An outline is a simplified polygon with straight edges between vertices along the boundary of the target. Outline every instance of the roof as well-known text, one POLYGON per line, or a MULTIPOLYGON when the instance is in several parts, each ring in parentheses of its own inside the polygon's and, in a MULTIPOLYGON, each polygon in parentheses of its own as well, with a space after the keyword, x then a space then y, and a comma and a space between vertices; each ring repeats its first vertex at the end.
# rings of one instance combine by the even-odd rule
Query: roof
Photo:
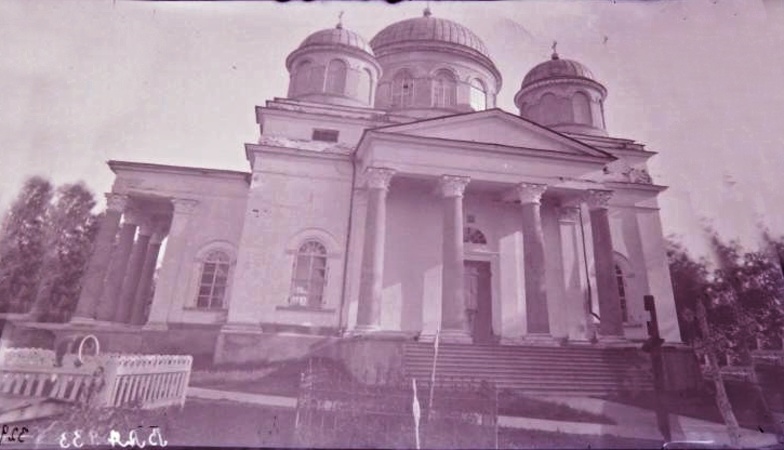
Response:
POLYGON ((526 86, 545 79, 556 78, 581 78, 596 81, 594 76, 588 68, 581 63, 573 60, 565 59, 561 59, 558 55, 554 53, 551 59, 536 66, 527 73, 522 83, 522 87, 526 86))
POLYGON ((414 43, 426 41, 433 41, 453 44, 469 48, 490 59, 488 50, 484 43, 473 31, 462 25, 450 20, 433 16, 426 9, 424 16, 405 20, 392 24, 383 29, 371 40, 370 45, 376 52, 385 47, 403 43, 414 43))
POLYGON ((358 34, 344 28, 340 24, 336 27, 318 31, 310 35, 303 41, 299 47, 301 49, 306 47, 324 45, 349 47, 361 50, 373 56, 373 50, 366 40, 358 34))

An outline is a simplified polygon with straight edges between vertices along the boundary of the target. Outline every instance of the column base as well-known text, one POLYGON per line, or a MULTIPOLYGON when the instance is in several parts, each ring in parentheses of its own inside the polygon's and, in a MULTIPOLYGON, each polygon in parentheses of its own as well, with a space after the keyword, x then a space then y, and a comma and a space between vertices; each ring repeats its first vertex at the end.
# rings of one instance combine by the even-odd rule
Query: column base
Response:
POLYGON ((353 329, 346 333, 346 336, 350 337, 354 337, 365 336, 377 333, 381 331, 380 327, 377 325, 356 325, 353 329))
POLYGON ((463 330, 442 330, 439 334, 439 342, 444 343, 473 344, 473 338, 467 331, 463 330))
POLYGON ((148 323, 142 326, 142 329, 146 331, 164 331, 168 330, 168 327, 167 323, 163 322, 148 322, 148 323))
POLYGON ((238 323, 227 323, 222 326, 220 332, 223 333, 246 334, 263 334, 263 329, 259 324, 251 323, 238 323))
POLYGON ((614 346, 627 346, 632 343, 623 336, 615 335, 597 335, 598 343, 603 345, 614 346))
POLYGON ((554 346, 558 345, 558 341, 549 333, 531 333, 523 336, 523 341, 525 344, 546 345, 550 345, 554 346))

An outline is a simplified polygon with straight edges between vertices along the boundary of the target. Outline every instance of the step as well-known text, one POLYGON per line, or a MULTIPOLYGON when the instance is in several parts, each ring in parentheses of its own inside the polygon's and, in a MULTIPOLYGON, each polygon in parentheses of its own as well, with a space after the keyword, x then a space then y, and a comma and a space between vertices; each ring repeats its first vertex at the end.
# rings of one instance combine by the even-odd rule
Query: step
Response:
MULTIPOLYGON (((465 357, 481 357, 485 356, 502 357, 517 357, 538 358, 559 359, 582 360, 602 360, 613 361, 615 360, 624 361, 632 359, 649 359, 638 353, 596 353, 590 354, 586 353, 576 354, 572 354, 557 352, 548 352, 508 351, 495 350, 479 351, 471 351, 448 349, 439 349, 438 355, 459 355, 465 357)), ((430 349, 406 350, 404 354, 408 356, 432 356, 435 350, 431 348, 430 349)))
MULTIPOLYGON (((600 379, 592 380, 569 380, 549 378, 542 379, 521 377, 498 377, 482 376, 477 374, 473 376, 463 375, 458 379, 482 381, 481 380, 497 382, 509 382, 535 384, 544 386, 549 385, 578 385, 593 386, 620 385, 631 383, 642 384, 654 384, 648 380, 635 379, 617 380, 604 380, 600 379)), ((431 379, 429 375, 423 374, 409 373, 408 376, 420 380, 427 381, 431 379)), ((436 376, 436 380, 449 380, 453 378, 447 374, 436 376)))
MULTIPOLYGON (((555 367, 567 369, 572 369, 598 367, 604 367, 616 370, 623 370, 637 366, 642 370, 646 370, 648 366, 647 362, 639 361, 573 361, 519 358, 494 358, 490 357, 474 358, 468 358, 458 357, 451 355, 439 355, 436 364, 455 362, 463 364, 470 364, 493 365, 497 363, 522 367, 555 367)), ((426 364, 433 365, 433 357, 407 356, 405 361, 414 364, 426 364)))
MULTIPOLYGON (((652 374, 644 371, 630 371, 623 373, 603 371, 578 371, 570 372, 541 370, 537 371, 531 370, 518 370, 511 368, 475 367, 449 366, 443 366, 441 367, 436 367, 436 373, 453 374, 458 375, 472 373, 511 375, 525 377, 559 377, 582 378, 597 378, 621 380, 631 377, 642 378, 652 378, 652 374)), ((412 373, 432 373, 432 367, 416 366, 404 366, 405 370, 412 373)))

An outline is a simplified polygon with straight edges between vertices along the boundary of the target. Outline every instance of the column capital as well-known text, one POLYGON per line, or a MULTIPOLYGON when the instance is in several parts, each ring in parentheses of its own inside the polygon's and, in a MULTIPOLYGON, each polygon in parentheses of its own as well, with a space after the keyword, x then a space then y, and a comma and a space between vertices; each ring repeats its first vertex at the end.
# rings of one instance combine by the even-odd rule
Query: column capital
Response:
POLYGON ((136 226, 142 227, 147 224, 148 220, 140 211, 132 206, 126 206, 126 207, 123 213, 123 224, 138 225, 136 226))
POLYGON ((439 186, 443 197, 462 197, 466 187, 470 181, 470 177, 447 175, 442 175, 439 180, 439 186))
POLYGON ((192 213, 195 209, 199 202, 196 200, 190 199, 176 198, 172 198, 171 202, 173 205, 175 215, 176 214, 188 214, 192 213))
POLYGON ((584 198, 586 203, 590 209, 607 209, 608 205, 613 193, 611 190, 590 189, 586 191, 584 198))
POLYGON ((526 204, 532 203, 540 205, 542 196, 547 189, 547 185, 531 183, 520 183, 515 186, 515 190, 521 203, 526 204))
POLYGON ((364 176, 366 185, 370 189, 375 189, 388 190, 392 177, 396 173, 393 169, 373 167, 366 168, 364 176))
POLYGON ((166 234, 159 231, 158 231, 151 233, 150 243, 153 244, 161 244, 165 238, 166 234))
POLYGON ((579 220, 580 209, 578 206, 570 205, 568 206, 560 206, 557 211, 558 211, 558 216, 560 221, 569 222, 575 222, 579 220))
POLYGON ((110 192, 105 194, 107 202, 107 210, 119 212, 123 212, 126 208, 128 204, 129 198, 127 195, 110 192))

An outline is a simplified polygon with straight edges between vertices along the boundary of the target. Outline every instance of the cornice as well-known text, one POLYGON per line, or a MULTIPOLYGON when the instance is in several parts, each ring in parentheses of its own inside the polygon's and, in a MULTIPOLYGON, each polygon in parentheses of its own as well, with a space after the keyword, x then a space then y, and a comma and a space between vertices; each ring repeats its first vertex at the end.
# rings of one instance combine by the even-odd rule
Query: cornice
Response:
POLYGON ((241 179, 247 182, 250 172, 245 172, 221 169, 202 168, 196 167, 155 164, 114 160, 106 162, 114 174, 118 174, 123 171, 132 172, 144 172, 161 173, 178 174, 194 176, 209 176, 218 178, 241 179))
POLYGON ((442 146, 489 153, 494 153, 513 156, 523 156, 565 161, 595 165, 603 165, 615 159, 605 157, 586 155, 577 155, 563 152, 523 147, 508 146, 501 144, 457 140, 442 138, 419 136, 368 130, 358 146, 358 151, 367 146, 374 140, 384 140, 412 144, 427 145, 438 144, 442 146))

